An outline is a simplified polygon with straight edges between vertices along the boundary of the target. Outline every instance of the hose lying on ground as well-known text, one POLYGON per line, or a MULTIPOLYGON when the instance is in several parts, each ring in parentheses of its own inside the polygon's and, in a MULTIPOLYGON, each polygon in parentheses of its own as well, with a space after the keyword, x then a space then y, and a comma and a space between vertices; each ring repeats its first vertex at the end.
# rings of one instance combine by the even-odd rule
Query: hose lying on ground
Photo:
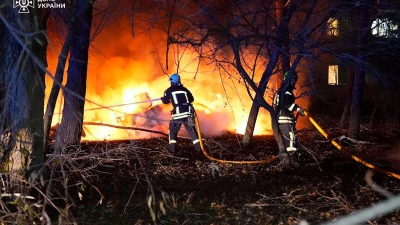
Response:
MULTIPOLYGON (((350 157, 354 160, 364 165, 369 168, 381 173, 395 178, 400 179, 400 175, 383 169, 375 166, 371 164, 352 154, 350 154, 350 157)), ((310 121, 324 137, 330 141, 339 151, 343 150, 342 146, 333 139, 328 136, 328 135, 318 124, 309 114, 307 111, 304 111, 305 115, 310 121)))
POLYGON ((196 112, 195 111, 195 115, 194 115, 197 132, 199 136, 199 138, 201 149, 203 153, 208 159, 222 163, 242 164, 261 164, 270 163, 280 158, 279 157, 278 155, 272 157, 268 159, 263 160, 247 161, 243 161, 229 160, 219 159, 215 158, 210 155, 205 151, 204 144, 202 139, 200 130, 200 126, 196 112))

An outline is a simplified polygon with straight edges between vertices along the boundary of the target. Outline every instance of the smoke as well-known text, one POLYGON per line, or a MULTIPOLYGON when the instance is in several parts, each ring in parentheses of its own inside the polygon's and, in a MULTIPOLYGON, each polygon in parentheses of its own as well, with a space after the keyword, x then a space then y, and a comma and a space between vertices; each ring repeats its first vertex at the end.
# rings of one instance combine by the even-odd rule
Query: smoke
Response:
MULTIPOLYGON (((182 82, 193 94, 195 99, 194 105, 200 122, 202 133, 209 136, 219 135, 227 131, 243 133, 247 120, 248 113, 252 102, 243 84, 236 80, 220 75, 212 65, 197 62, 197 55, 188 49, 181 49, 177 46, 172 46, 169 55, 169 61, 165 62, 166 42, 166 35, 159 31, 152 31, 151 36, 146 33, 132 32, 132 22, 126 12, 119 7, 113 12, 123 16, 114 19, 112 23, 107 24, 95 38, 91 44, 89 55, 86 98, 84 122, 96 122, 124 126, 133 126, 132 116, 135 115, 146 120, 134 125, 145 125, 147 129, 153 129, 167 133, 171 105, 164 105, 159 101, 152 102, 151 108, 155 113, 147 112, 136 104, 115 107, 120 105, 137 102, 137 96, 143 93, 147 93, 150 99, 160 98, 169 86, 168 75, 176 72, 180 74, 182 82), (94 109, 100 106, 107 106, 103 109, 94 109), (167 63, 169 71, 166 70, 167 63), (149 113, 153 115, 149 118, 149 113)), ((117 129, 109 127, 91 126, 85 126, 86 140, 101 139, 145 138, 155 135, 147 133, 117 129)), ((269 114, 262 109, 258 118, 255 134, 263 134, 270 133, 271 128, 269 114)), ((50 71, 55 71, 61 45, 50 43, 48 53, 48 67, 50 71)), ((57 104, 53 124, 60 122, 62 97, 57 104)), ((52 81, 49 77, 46 81, 46 95, 50 92, 52 81)), ((103 4, 108 2, 103 0, 103 4)))

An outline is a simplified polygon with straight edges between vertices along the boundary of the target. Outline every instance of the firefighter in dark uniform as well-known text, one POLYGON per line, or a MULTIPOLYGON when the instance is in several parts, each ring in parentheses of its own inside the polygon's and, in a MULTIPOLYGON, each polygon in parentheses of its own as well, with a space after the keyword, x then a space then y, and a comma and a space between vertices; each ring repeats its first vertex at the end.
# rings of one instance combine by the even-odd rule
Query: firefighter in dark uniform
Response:
MULTIPOLYGON (((291 164, 295 163, 297 156, 297 152, 298 148, 296 138, 296 120, 294 114, 296 112, 303 116, 304 116, 304 109, 303 109, 295 103, 295 97, 293 93, 298 77, 297 73, 295 72, 292 73, 286 72, 281 86, 277 93, 276 104, 276 111, 278 116, 278 120, 279 126, 284 142, 286 152, 283 152, 283 156, 287 153, 290 157, 291 164)), ((282 154, 280 152, 280 157, 282 154)))
POLYGON ((194 146, 195 150, 200 151, 201 149, 200 143, 194 120, 194 109, 192 105, 194 98, 191 92, 185 87, 181 83, 180 76, 177 74, 172 74, 169 79, 171 85, 164 93, 163 97, 161 97, 161 101, 165 104, 172 103, 173 109, 171 112, 171 119, 169 125, 169 144, 168 151, 172 153, 176 151, 177 136, 182 124, 186 127, 185 128, 189 134, 194 146))

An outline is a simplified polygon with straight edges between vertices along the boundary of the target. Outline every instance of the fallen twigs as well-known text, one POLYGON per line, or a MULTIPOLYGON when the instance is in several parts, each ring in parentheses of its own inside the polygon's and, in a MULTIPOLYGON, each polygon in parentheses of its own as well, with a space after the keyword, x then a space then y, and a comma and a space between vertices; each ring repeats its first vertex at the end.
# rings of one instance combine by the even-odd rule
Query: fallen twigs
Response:
POLYGON ((351 138, 348 137, 344 135, 340 136, 334 139, 340 140, 338 141, 340 142, 347 141, 353 144, 359 144, 357 145, 366 144, 373 144, 375 143, 365 141, 361 141, 351 138))
MULTIPOLYGON (((366 144, 371 145, 375 143, 365 141, 361 141, 351 138, 348 137, 344 135, 341 135, 341 136, 331 139, 334 140, 338 140, 340 144, 341 143, 345 141, 351 144, 360 145, 362 145, 366 144)), ((328 143, 332 141, 330 140, 315 140, 315 142, 324 143, 328 143)))
POLYGON ((372 206, 358 211, 358 212, 353 213, 339 218, 334 221, 325 223, 321 225, 345 225, 358 224, 365 223, 365 221, 371 220, 383 215, 385 215, 395 211, 399 209, 400 205, 400 195, 398 195, 387 200, 379 202, 372 206))

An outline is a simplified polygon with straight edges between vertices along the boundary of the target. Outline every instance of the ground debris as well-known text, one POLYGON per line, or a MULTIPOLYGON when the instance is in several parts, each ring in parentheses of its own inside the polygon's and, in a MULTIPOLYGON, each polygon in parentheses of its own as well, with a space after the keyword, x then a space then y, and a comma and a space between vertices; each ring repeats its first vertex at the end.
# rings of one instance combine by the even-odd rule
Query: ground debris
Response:
MULTIPOLYGON (((370 187, 365 179, 367 168, 347 157, 330 144, 316 144, 315 139, 320 137, 317 132, 312 134, 306 130, 299 130, 299 139, 304 146, 312 151, 318 162, 309 154, 301 154, 299 158, 299 167, 289 173, 282 172, 278 166, 278 161, 269 164, 253 165, 245 165, 213 162, 201 153, 194 150, 191 141, 183 138, 179 139, 177 152, 172 154, 167 151, 168 139, 164 137, 140 140, 115 141, 104 144, 89 142, 84 145, 88 152, 103 151, 100 147, 93 151, 93 146, 107 146, 107 158, 124 158, 122 161, 104 161, 109 164, 86 165, 92 168, 96 178, 95 184, 102 192, 108 205, 104 209, 95 206, 98 202, 90 199, 99 199, 95 191, 87 191, 82 201, 75 201, 91 211, 85 217, 86 221, 98 222, 99 213, 106 213, 103 224, 153 224, 146 202, 150 187, 154 194, 152 198, 156 203, 154 212, 159 212, 157 218, 158 224, 296 224, 306 221, 311 224, 323 223, 376 203, 386 198, 370 187)), ((234 159, 255 159, 269 158, 279 152, 273 136, 255 136, 250 146, 244 149, 240 145, 241 135, 227 134, 219 137, 205 137, 204 142, 206 150, 215 157, 234 159)), ((376 133, 376 129, 363 133, 363 139, 372 143, 355 143, 369 146, 364 152, 357 152, 371 163, 386 165, 382 158, 391 150, 400 136, 376 133)), ((400 181, 376 172, 372 178, 376 185, 396 195, 400 192, 400 181)), ((368 222, 371 224, 393 224, 400 223, 400 212, 395 212, 368 222)), ((82 212, 81 208, 76 213, 77 219, 82 212)))

